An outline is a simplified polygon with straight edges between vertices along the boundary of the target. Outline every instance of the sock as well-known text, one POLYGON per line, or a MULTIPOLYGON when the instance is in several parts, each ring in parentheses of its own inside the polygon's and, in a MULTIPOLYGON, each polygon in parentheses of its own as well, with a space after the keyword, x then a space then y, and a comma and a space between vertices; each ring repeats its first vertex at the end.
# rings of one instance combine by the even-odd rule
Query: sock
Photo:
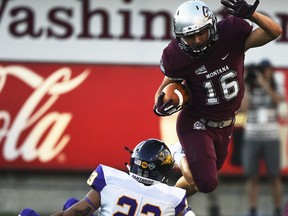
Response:
POLYGON ((277 207, 279 208, 275 208, 274 215, 277 216, 281 216, 281 208, 277 207))
POLYGON ((251 209, 250 207, 250 215, 253 216, 251 215, 256 216, 257 214, 257 208, 256 207, 252 207, 251 209))

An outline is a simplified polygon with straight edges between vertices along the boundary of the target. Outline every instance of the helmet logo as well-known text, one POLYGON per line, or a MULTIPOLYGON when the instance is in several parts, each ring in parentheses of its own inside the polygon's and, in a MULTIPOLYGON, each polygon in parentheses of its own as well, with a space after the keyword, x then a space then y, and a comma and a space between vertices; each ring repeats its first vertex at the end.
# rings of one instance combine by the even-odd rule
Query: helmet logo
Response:
POLYGON ((148 164, 149 170, 152 170, 157 167, 156 166, 154 163, 150 163, 148 164))
POLYGON ((167 153, 165 150, 164 152, 160 152, 160 153, 158 157, 162 162, 162 164, 172 164, 172 155, 167 153))
POLYGON ((142 161, 141 164, 141 168, 145 169, 149 168, 149 170, 152 170, 157 166, 153 163, 147 163, 146 161, 142 161))
POLYGON ((167 158, 166 156, 162 164, 172 164, 172 155, 167 155, 167 158))
POLYGON ((206 19, 207 17, 207 20, 212 18, 212 13, 210 9, 206 6, 203 6, 203 14, 206 19))
POLYGON ((148 163, 144 161, 142 161, 141 166, 144 170, 145 169, 148 167, 148 163))

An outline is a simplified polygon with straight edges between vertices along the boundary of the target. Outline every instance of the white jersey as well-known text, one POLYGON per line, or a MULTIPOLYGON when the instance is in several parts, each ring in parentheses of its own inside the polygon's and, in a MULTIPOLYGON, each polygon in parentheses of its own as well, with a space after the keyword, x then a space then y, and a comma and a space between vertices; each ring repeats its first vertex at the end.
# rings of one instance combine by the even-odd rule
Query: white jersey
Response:
POLYGON ((149 186, 147 186, 137 181, 132 177, 126 173, 116 169, 103 165, 99 165, 91 175, 87 181, 87 184, 95 190, 99 192, 101 196, 101 207, 98 211, 98 215, 103 216, 120 216, 124 215, 131 216, 142 216, 146 215, 161 216, 172 216, 176 215, 184 209, 186 205, 186 199, 185 190, 179 188, 166 185, 167 184, 160 183, 149 186))

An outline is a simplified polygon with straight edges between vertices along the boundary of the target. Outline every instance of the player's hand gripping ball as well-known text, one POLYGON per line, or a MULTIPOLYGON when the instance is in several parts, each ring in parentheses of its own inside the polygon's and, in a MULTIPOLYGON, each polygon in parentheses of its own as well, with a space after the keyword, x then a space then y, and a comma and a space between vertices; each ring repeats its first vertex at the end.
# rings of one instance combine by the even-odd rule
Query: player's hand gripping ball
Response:
POLYGON ((176 112, 177 112, 183 108, 189 101, 190 100, 190 96, 188 88, 184 85, 180 83, 174 82, 176 83, 171 83, 166 86, 162 91, 159 97, 157 102, 154 107, 154 113, 159 116, 167 116, 171 115, 176 112))
POLYGON ((183 106, 187 104, 189 102, 190 96, 188 88, 184 85, 180 83, 174 82, 176 83, 171 83, 169 84, 161 91, 165 93, 163 100, 164 103, 172 99, 173 103, 171 103, 175 106, 183 106))

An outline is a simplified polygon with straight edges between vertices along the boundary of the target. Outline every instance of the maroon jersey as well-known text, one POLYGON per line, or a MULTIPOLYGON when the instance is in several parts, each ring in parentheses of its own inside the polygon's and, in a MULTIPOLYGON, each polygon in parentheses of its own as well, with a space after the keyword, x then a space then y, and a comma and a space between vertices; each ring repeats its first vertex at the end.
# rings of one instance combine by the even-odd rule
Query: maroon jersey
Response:
POLYGON ((246 39, 252 30, 252 26, 246 21, 232 16, 219 22, 218 27, 219 38, 213 46, 209 54, 200 58, 195 58, 191 57, 180 48, 176 39, 172 40, 170 44, 164 49, 161 60, 161 68, 165 76, 175 79, 185 79, 191 93, 191 103, 185 108, 188 113, 211 120, 218 121, 224 120, 235 116, 235 112, 239 109, 244 93, 244 84, 243 80, 244 66, 244 47, 246 39))

